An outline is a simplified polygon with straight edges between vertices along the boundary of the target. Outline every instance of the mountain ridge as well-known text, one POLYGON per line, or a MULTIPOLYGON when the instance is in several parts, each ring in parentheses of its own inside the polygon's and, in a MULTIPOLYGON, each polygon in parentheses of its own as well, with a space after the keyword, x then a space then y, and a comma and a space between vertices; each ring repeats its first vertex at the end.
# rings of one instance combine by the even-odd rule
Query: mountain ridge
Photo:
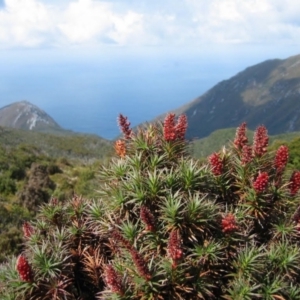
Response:
MULTIPOLYGON (((271 134, 276 134, 296 131, 300 131, 300 101, 298 101, 300 94, 300 54, 286 59, 271 59, 249 67, 230 78, 222 81, 218 83, 201 96, 182 106, 172 111, 177 114, 186 114, 188 119, 189 126, 187 132, 187 138, 192 139, 205 137, 216 130, 224 128, 236 127, 245 121, 250 129, 254 130, 259 124, 264 124, 268 129, 271 134)), ((164 115, 157 117, 162 119, 164 115)))
MULTIPOLYGON (((264 124, 272 135, 289 132, 300 131, 300 101, 298 101, 300 94, 300 54, 284 59, 270 59, 248 67, 230 78, 219 82, 202 95, 172 111, 177 114, 186 114, 188 119, 187 139, 194 139, 207 137, 216 130, 235 127, 239 126, 242 122, 246 122, 249 129, 254 130, 257 126, 264 124)), ((0 109, 0 126, 43 132, 52 132, 64 134, 73 132, 62 128, 48 115, 36 106, 26 101, 19 101, 6 106, 0 109)), ((154 119, 163 119, 166 113, 154 119)))

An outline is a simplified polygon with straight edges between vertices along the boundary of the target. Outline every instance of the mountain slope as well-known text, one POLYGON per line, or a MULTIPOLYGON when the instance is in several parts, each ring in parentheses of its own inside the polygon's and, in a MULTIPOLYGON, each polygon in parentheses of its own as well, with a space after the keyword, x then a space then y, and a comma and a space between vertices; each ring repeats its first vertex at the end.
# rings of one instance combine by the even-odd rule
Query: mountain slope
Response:
MULTIPOLYGON (((223 146, 227 146, 233 143, 236 131, 236 128, 227 128, 225 129, 220 129, 215 131, 208 136, 200 139, 195 140, 190 143, 190 147, 191 155, 196 158, 201 159, 205 158, 214 152, 220 150, 223 146)), ((274 147, 274 143, 277 144, 277 148, 282 144, 291 143, 291 141, 296 139, 300 139, 300 131, 295 131, 297 132, 293 132, 275 135, 269 135, 269 145, 272 149, 274 147)), ((254 132, 250 130, 247 130, 247 136, 250 144, 253 142, 253 136, 254 132)))
POLYGON ((4 127, 0 127, 0 144, 3 145, 7 148, 16 148, 23 145, 31 147, 33 149, 38 149, 43 154, 54 158, 63 157, 69 159, 75 159, 87 162, 93 161, 97 159, 104 159, 111 155, 113 151, 113 146, 112 142, 104 139, 96 135, 82 134, 78 134, 74 133, 70 134, 64 134, 48 133, 4 127))
POLYGON ((275 134, 300 130, 300 54, 284 60, 275 59, 266 61, 248 68, 229 79, 219 83, 203 95, 175 111, 177 114, 186 113, 189 125, 187 135, 188 138, 201 138, 207 136, 215 130, 223 128, 236 127, 246 120, 248 128, 255 129, 258 125, 263 124, 268 128, 270 134, 275 134))
POLYGON ((40 131, 58 131, 63 130, 48 114, 36 106, 27 101, 19 101, 6 106, 0 109, 0 126, 27 130, 40 131))

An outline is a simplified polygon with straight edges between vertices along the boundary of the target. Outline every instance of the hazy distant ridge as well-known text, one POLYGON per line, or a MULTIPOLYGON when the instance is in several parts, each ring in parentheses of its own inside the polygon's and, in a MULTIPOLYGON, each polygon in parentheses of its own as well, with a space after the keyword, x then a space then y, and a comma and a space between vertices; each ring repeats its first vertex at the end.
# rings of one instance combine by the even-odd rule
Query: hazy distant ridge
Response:
POLYGON ((207 136, 214 131, 223 128, 236 127, 244 121, 246 121, 249 128, 253 129, 263 123, 268 129, 270 134, 276 134, 300 130, 300 54, 284 60, 275 59, 266 61, 248 68, 229 79, 221 82, 216 85, 203 95, 191 102, 177 109, 175 113, 186 113, 189 125, 187 135, 190 138, 201 138, 207 136))
MULTIPOLYGON (((184 113, 187 115, 189 124, 187 134, 187 138, 202 138, 207 136, 216 130, 226 128, 234 128, 246 121, 249 128, 254 130, 258 125, 263 124, 268 128, 269 133, 273 135, 288 132, 300 131, 300 54, 284 60, 275 59, 266 61, 248 68, 229 79, 220 82, 209 90, 204 94, 193 101, 175 110, 177 114, 184 113)), ((23 101, 10 104, 0 109, 0 126, 36 131, 47 132, 66 132, 47 113, 27 101, 23 101)), ((137 110, 135 114, 140 114, 137 110)))

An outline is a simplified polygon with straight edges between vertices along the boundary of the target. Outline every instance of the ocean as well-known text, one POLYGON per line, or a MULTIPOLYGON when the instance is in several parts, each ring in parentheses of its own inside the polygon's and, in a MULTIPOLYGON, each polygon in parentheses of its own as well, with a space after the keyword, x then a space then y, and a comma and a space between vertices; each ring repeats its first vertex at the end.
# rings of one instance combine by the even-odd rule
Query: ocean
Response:
POLYGON ((249 65, 260 62, 259 58, 255 56, 246 60, 242 57, 220 57, 212 55, 204 57, 199 54, 187 55, 162 52, 151 55, 146 55, 99 53, 91 53, 71 54, 66 52, 54 55, 53 52, 33 52, 29 51, 3 55, 0 60, 0 107, 16 101, 26 100, 36 105, 48 113, 63 128, 79 132, 96 134, 107 139, 113 139, 118 135, 119 131, 116 120, 119 112, 128 117, 133 126, 151 120, 162 113, 169 112, 191 101, 204 93, 220 81, 229 78, 249 65))

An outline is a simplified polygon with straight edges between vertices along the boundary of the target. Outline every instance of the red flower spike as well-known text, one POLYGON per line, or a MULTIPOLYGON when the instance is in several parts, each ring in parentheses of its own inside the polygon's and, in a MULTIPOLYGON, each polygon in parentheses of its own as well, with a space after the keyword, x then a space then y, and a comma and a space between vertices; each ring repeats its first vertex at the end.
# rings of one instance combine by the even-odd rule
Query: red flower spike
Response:
POLYGON ((112 238, 116 241, 122 244, 122 246, 128 250, 131 250, 132 248, 132 244, 127 240, 123 237, 119 230, 115 228, 112 232, 112 238))
POLYGON ((124 295, 121 279, 120 277, 115 270, 112 265, 106 265, 104 271, 104 278, 107 285, 110 289, 112 292, 117 293, 120 295, 124 295))
POLYGON ((184 140, 186 131, 187 129, 188 124, 187 123, 187 119, 186 115, 180 115, 178 119, 177 123, 175 127, 175 131, 176 133, 177 139, 182 140, 184 140))
POLYGON ((289 183, 290 192, 291 196, 292 196, 296 195, 298 191, 300 188, 300 171, 294 171, 290 179, 290 185, 289 183))
POLYGON ((120 129, 124 135, 125 139, 129 139, 131 138, 132 130, 130 128, 130 122, 129 122, 127 117, 126 117, 121 114, 119 114, 118 118, 118 122, 120 129))
POLYGON ((292 217, 292 220, 297 223, 300 223, 300 206, 298 206, 295 212, 292 217))
POLYGON ((265 126, 262 125, 257 128, 254 134, 253 141, 253 151, 256 156, 260 157, 266 153, 269 139, 267 134, 267 130, 265 126))
POLYGON ((177 134, 175 124, 175 114, 169 113, 171 114, 167 114, 166 118, 165 116, 163 131, 164 135, 164 139, 167 141, 175 141, 177 136, 177 134))
POLYGON ((248 142, 248 139, 246 135, 246 123, 244 122, 237 128, 235 137, 234 144, 236 148, 241 150, 248 142))
POLYGON ((284 145, 283 145, 278 148, 278 149, 275 156, 274 164, 278 172, 282 172, 286 166, 288 161, 289 155, 288 151, 288 147, 284 145))
POLYGON ((219 153, 213 153, 208 159, 210 164, 212 168, 212 173, 216 176, 221 175, 223 172, 223 162, 221 158, 219 153))
POLYGON ((145 206, 142 206, 140 210, 140 216, 141 220, 145 223, 146 227, 146 230, 149 231, 153 232, 155 229, 155 219, 153 215, 149 209, 145 206))
POLYGON ((295 212, 292 217, 293 222, 295 223, 295 227, 298 232, 300 231, 300 206, 298 206, 295 212))
POLYGON ((32 282, 33 278, 33 275, 31 267, 26 259, 24 255, 20 254, 16 262, 16 268, 22 281, 31 282, 32 282))
POLYGON ((265 172, 260 172, 255 181, 253 183, 253 187, 257 193, 259 193, 263 192, 267 188, 269 177, 267 173, 265 172))
POLYGON ((242 157, 241 161, 243 165, 245 165, 251 162, 253 157, 252 154, 252 150, 253 150, 251 146, 247 145, 244 145, 242 148, 242 157))
POLYGON ((177 262, 182 259, 183 255, 182 245, 181 241, 181 237, 179 231, 177 230, 173 230, 170 234, 168 242, 168 248, 167 248, 169 256, 170 256, 173 261, 173 267, 175 267, 177 266, 177 262))
POLYGON ((28 222, 24 222, 22 228, 23 230, 23 234, 25 238, 29 238, 32 234, 34 231, 34 230, 30 223, 28 222))
POLYGON ((141 255, 136 249, 132 247, 130 250, 130 253, 132 257, 132 259, 135 265, 140 276, 141 276, 147 281, 151 279, 151 275, 147 266, 147 264, 143 257, 141 255))
POLYGON ((233 214, 229 213, 222 219, 221 223, 222 227, 222 231, 225 233, 230 233, 237 230, 238 228, 235 217, 233 214))

